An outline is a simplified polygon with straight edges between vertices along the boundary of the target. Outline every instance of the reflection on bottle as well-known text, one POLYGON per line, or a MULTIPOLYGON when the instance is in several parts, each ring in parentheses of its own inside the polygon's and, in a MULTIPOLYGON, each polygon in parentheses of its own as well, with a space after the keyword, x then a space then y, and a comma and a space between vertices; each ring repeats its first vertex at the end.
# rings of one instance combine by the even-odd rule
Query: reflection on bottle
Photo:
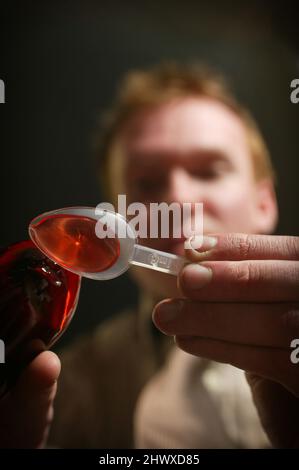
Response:
POLYGON ((10 246, 0 251, 0 337, 5 346, 5 363, 0 364, 0 390, 4 390, 15 381, 23 367, 31 361, 39 352, 50 347, 61 335, 69 324, 77 305, 80 288, 80 276, 65 270, 49 259, 36 248, 32 241, 28 240, 10 246))

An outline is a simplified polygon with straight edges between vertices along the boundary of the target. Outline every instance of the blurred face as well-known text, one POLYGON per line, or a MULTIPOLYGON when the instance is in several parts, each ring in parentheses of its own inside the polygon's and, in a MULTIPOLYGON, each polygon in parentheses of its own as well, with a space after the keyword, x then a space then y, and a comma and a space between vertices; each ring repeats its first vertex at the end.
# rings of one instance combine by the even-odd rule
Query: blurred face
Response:
MULTIPOLYGON (((265 187, 260 188, 254 178, 253 168, 244 127, 239 117, 221 103, 208 98, 194 98, 190 97, 167 103, 137 114, 127 122, 120 139, 121 153, 118 157, 123 162, 115 162, 120 172, 118 176, 121 180, 119 185, 126 194, 128 203, 137 201, 147 204, 154 202, 203 203, 204 217, 204 233, 223 232, 265 232, 273 228, 264 226, 265 222, 261 198, 265 191, 265 187)), ((171 276, 135 267, 129 270, 140 284, 158 298, 176 294, 176 279, 171 276)), ((162 250, 183 255, 184 239, 160 239, 140 240, 143 244, 162 250)))

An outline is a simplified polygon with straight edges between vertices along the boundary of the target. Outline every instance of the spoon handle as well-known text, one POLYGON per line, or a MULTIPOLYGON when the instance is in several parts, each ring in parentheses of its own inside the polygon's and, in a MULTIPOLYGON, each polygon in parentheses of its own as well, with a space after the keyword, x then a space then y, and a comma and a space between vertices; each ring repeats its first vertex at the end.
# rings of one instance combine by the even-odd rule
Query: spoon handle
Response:
POLYGON ((140 245, 136 244, 134 248, 132 259, 130 261, 131 264, 155 270, 173 275, 177 275, 183 266, 187 261, 185 258, 169 253, 153 249, 140 245))

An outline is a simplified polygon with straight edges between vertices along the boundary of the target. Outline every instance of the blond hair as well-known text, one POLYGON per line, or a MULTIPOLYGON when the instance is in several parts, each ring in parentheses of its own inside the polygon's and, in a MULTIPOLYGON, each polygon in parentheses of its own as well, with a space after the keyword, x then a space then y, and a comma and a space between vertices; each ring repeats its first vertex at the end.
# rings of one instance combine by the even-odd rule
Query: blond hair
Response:
POLYGON ((100 129, 96 132, 95 145, 96 157, 100 167, 100 178, 103 188, 107 190, 107 185, 110 156, 117 138, 124 125, 132 116, 146 108, 157 106, 177 98, 192 97, 208 97, 220 102, 229 108, 242 120, 247 135, 248 145, 252 159, 255 178, 259 180, 269 177, 275 181, 275 174, 267 146, 263 137, 254 119, 246 108, 241 105, 233 96, 224 78, 207 67, 199 64, 182 65, 175 63, 163 63, 148 70, 136 70, 127 74, 120 85, 114 104, 102 117, 100 124, 100 129))

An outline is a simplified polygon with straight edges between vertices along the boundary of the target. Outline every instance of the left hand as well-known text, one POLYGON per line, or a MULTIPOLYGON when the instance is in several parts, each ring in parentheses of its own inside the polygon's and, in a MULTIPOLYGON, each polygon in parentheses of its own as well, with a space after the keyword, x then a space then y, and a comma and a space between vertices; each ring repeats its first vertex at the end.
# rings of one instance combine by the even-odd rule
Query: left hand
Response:
MULTIPOLYGON (((263 388, 276 387, 282 386, 284 393, 289 394, 296 403, 296 413, 292 416, 299 418, 299 364, 293 364, 290 357, 292 350, 290 346, 292 340, 299 337, 299 237, 234 234, 214 234, 217 244, 209 251, 204 252, 188 249, 185 254, 186 258, 193 262, 182 269, 178 279, 180 289, 184 298, 167 300, 159 303, 154 310, 153 319, 157 327, 166 334, 175 336, 177 345, 186 352, 220 362, 229 363, 248 372, 250 384, 257 383, 253 376, 263 380, 263 388)), ((278 431, 274 436, 266 429, 275 445, 280 445, 285 437, 285 429, 280 429, 280 425, 272 422, 274 410, 267 410, 268 403, 261 404, 262 400, 258 397, 257 407, 272 428, 278 425, 278 431)), ((299 436, 290 436, 294 443, 299 436)))

